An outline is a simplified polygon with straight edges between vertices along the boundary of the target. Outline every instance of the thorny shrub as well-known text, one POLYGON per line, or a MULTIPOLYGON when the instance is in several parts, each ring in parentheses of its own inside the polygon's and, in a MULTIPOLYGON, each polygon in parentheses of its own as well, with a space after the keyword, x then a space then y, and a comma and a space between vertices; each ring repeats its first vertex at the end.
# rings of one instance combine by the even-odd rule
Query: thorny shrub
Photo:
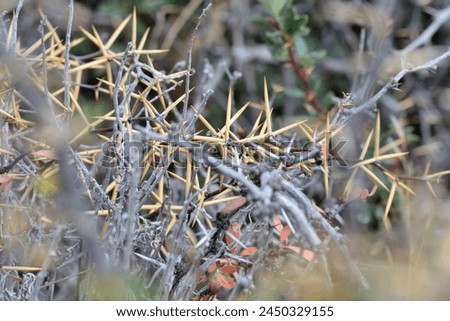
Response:
MULTIPOLYGON (((381 12, 381 6, 334 1, 299 4, 287 1, 250 2, 259 11, 253 22, 264 28, 269 51, 257 52, 232 45, 237 63, 268 58, 272 64, 283 64, 296 80, 285 86, 276 83, 279 76, 255 79, 262 91, 261 99, 237 105, 235 91, 240 74, 230 74, 225 95, 208 86, 223 65, 204 62, 204 71, 194 73, 195 36, 188 38, 187 62, 174 64, 169 73, 158 68, 158 57, 166 51, 146 48, 150 29, 138 31, 139 17, 137 10, 115 25, 113 32, 100 34, 95 27, 80 26, 80 31, 72 32, 73 19, 82 5, 69 3, 67 32, 62 35, 52 23, 52 17, 41 16, 38 40, 22 48, 18 30, 22 2, 11 16, 3 15, 0 28, 1 172, 0 176, 1 300, 102 299, 265 299, 358 298, 377 297, 377 283, 366 272, 384 260, 363 261, 354 258, 351 228, 346 239, 340 230, 352 224, 347 212, 360 213, 359 221, 376 223, 374 230, 394 234, 412 219, 401 215, 401 209, 411 206, 416 182, 428 186, 449 171, 431 172, 429 164, 419 175, 408 156, 410 140, 400 111, 420 102, 418 96, 394 93, 411 74, 424 74, 447 60, 450 50, 427 44, 449 17, 450 8, 433 11, 431 25, 396 54, 388 56, 392 31, 413 32, 395 21, 394 11, 381 12), (332 25, 345 31, 349 47, 357 47, 353 71, 331 64, 338 59, 322 49, 311 31, 318 32, 318 21, 324 23, 323 32, 332 25), (353 88, 329 105, 332 89, 325 72, 341 73, 353 80, 353 88), (286 94, 286 116, 292 115, 292 98, 297 99, 308 119, 293 119, 286 125, 274 106, 279 93, 286 94), (223 121, 213 119, 217 103, 209 100, 222 94, 223 121), (94 108, 95 102, 109 104, 109 108, 94 108), (384 122, 393 124, 388 133, 384 122), (77 54, 95 46, 89 53, 77 54)), ((216 7, 232 12, 250 3, 224 2, 206 6, 190 33, 199 36, 203 24, 217 23, 216 7)), ((374 258, 383 251, 392 261, 390 246, 381 244, 378 250, 372 247, 369 257, 374 258)), ((180 32, 178 19, 168 34, 180 32)), ((190 5, 200 7, 201 1, 191 1, 190 5)), ((429 142, 415 148, 426 150, 429 142)), ((241 73, 248 86, 246 69, 241 73)), ((322 46, 331 41, 324 35, 322 46)), ((416 6, 416 14, 427 8, 416 6)), ((421 87, 423 95, 431 94, 421 87)))

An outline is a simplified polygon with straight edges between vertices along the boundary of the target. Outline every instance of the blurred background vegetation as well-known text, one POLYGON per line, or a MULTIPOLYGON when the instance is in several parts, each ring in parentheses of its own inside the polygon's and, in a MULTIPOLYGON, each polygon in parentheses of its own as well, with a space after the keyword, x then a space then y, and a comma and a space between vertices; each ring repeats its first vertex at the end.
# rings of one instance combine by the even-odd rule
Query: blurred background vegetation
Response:
MULTIPOLYGON (((164 49, 168 51, 152 55, 152 63, 158 70, 168 74, 185 68, 190 44, 198 18, 209 3, 214 3, 198 29, 192 50, 193 66, 196 72, 191 81, 196 88, 191 99, 196 107, 203 99, 202 94, 210 89, 215 91, 202 115, 217 129, 225 120, 228 88, 232 87, 234 92, 233 112, 250 101, 250 107, 240 120, 241 129, 248 132, 263 108, 265 77, 269 86, 274 126, 278 128, 298 120, 308 120, 312 129, 325 128, 328 112, 335 113, 338 102, 351 93, 355 105, 368 99, 403 67, 398 53, 406 49, 407 61, 416 65, 424 63, 443 53, 450 46, 450 23, 441 23, 423 45, 409 50, 408 45, 416 40, 450 4, 448 0, 363 1, 265 0, 161 0, 127 1, 111 0, 83 1, 75 1, 73 38, 81 37, 94 25, 101 39, 106 41, 126 16, 136 9, 138 40, 150 28, 146 49, 164 49)), ((308 186, 308 196, 326 211, 339 205, 343 221, 339 224, 354 258, 371 285, 370 291, 362 293, 354 290, 353 283, 342 269, 336 269, 337 291, 331 296, 323 293, 319 285, 323 280, 295 278, 295 259, 286 260, 277 277, 269 276, 270 268, 265 269, 266 275, 258 275, 259 286, 247 298, 258 299, 449 299, 450 271, 450 204, 448 192, 450 181, 446 175, 438 182, 421 181, 412 177, 424 175, 426 167, 430 173, 448 170, 450 153, 450 69, 448 59, 433 73, 426 71, 406 76, 397 90, 391 91, 376 104, 381 116, 380 146, 393 146, 393 152, 409 152, 409 157, 390 160, 382 164, 391 172, 402 176, 415 193, 415 198, 405 192, 396 195, 390 208, 391 232, 386 231, 383 216, 391 193, 380 188, 371 196, 364 195, 376 184, 366 177, 360 177, 352 193, 356 195, 351 201, 339 199, 349 178, 338 169, 333 173, 334 201, 330 203, 321 184, 308 186)), ((68 13, 67 1, 59 0, 26 1, 19 19, 18 28, 20 46, 26 48, 40 39, 38 27, 42 11, 64 39, 68 13)), ((343 138, 351 142, 345 146, 345 158, 356 161, 377 119, 373 110, 354 117, 343 132, 343 138)), ((116 283, 100 280, 97 288, 81 285, 87 299, 124 299, 129 297, 122 291, 125 283, 137 299, 149 297, 149 293, 141 294, 141 279, 123 275, 116 283)), ((96 98, 93 88, 105 74, 100 70, 84 75, 79 104, 91 121, 111 110, 111 101, 106 97, 96 98)), ((92 42, 85 40, 71 52, 75 60, 98 50, 92 42)), ((121 53, 132 38, 131 25, 127 27, 110 50, 121 53)), ((3 19, 11 18, 18 1, 3 0, 0 9, 7 11, 3 19)), ((38 188, 51 195, 56 185, 48 180, 38 188)), ((184 93, 184 88, 180 87, 169 94, 174 100, 184 93)), ((342 257, 331 255, 335 266, 343 266, 342 257)), ((370 158, 373 148, 373 141, 367 152, 370 158)), ((382 177, 382 181, 388 186, 389 180, 382 177)), ((58 82, 57 76, 48 78, 58 82)), ((379 167, 374 172, 383 172, 379 167)))

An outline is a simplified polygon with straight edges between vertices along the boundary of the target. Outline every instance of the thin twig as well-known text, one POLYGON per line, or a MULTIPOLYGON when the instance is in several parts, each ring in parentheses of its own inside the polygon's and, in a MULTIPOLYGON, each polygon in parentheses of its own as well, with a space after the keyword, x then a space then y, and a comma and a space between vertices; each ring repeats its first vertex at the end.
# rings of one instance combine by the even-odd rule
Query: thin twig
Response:
POLYGON ((15 14, 13 18, 13 22, 12 39, 10 45, 9 51, 15 54, 17 42, 17 35, 18 21, 21 9, 22 9, 23 5, 23 0, 20 0, 19 4, 17 5, 15 14))
POLYGON ((450 56, 450 47, 448 50, 436 58, 425 63, 412 68, 404 68, 396 75, 386 84, 373 96, 365 102, 358 106, 351 108, 341 107, 336 115, 333 120, 331 126, 332 129, 345 125, 353 116, 361 112, 366 111, 374 107, 379 100, 390 90, 397 87, 399 84, 399 82, 405 75, 423 70, 435 70, 437 64, 446 59, 450 56))
POLYGON ((67 110, 72 113, 71 105, 70 90, 71 83, 70 82, 70 77, 69 73, 70 67, 70 47, 72 27, 73 23, 74 9, 74 5, 73 0, 69 0, 69 14, 68 18, 66 35, 65 42, 65 50, 64 73, 64 79, 63 81, 65 90, 64 91, 64 105, 67 110))
POLYGON ((434 18, 433 22, 413 41, 408 45, 402 49, 398 53, 403 56, 411 52, 417 48, 427 43, 432 37, 440 27, 449 22, 450 18, 450 6, 438 12, 438 14, 434 18))
POLYGON ((203 19, 211 7, 213 3, 209 3, 203 10, 201 15, 199 16, 198 21, 194 30, 192 36, 190 40, 188 52, 188 61, 187 70, 188 72, 186 76, 185 91, 185 96, 183 106, 183 110, 182 115, 183 121, 186 121, 186 116, 188 107, 190 90, 190 80, 192 64, 192 54, 194 43, 196 36, 196 34, 198 30, 203 19))

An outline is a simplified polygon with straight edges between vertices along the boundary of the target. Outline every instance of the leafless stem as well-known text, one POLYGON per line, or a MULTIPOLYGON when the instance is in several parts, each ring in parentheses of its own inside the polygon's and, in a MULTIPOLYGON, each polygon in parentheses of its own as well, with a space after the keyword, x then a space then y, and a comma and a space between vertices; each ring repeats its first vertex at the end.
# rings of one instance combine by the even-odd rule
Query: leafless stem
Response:
POLYGON ((20 0, 19 4, 17 5, 15 14, 13 18, 13 24, 12 37, 9 50, 10 52, 15 53, 16 49, 17 41, 17 33, 18 21, 21 9, 22 9, 23 5, 23 0, 20 0))
POLYGON ((435 15, 433 22, 413 41, 410 44, 399 51, 400 56, 403 56, 411 52, 422 45, 426 44, 436 32, 439 28, 450 20, 450 6, 440 11, 435 15))
POLYGON ((73 22, 74 10, 74 5, 73 0, 69 0, 69 14, 68 18, 66 35, 65 44, 65 50, 64 73, 64 79, 63 81, 65 89, 64 92, 64 105, 67 111, 72 112, 71 106, 70 89, 71 85, 69 72, 70 68, 70 57, 71 35, 73 22))
POLYGON ((355 115, 361 112, 366 111, 374 107, 379 100, 390 90, 397 87, 400 81, 405 75, 423 70, 433 70, 437 68, 436 65, 450 56, 450 47, 448 50, 436 58, 416 67, 409 68, 406 66, 386 84, 373 96, 369 99, 360 105, 355 107, 351 108, 340 107, 340 109, 332 121, 331 128, 336 128, 344 125, 355 115))
POLYGON ((190 88, 190 80, 192 64, 192 55, 193 47, 197 32, 203 19, 211 7, 213 3, 209 3, 203 10, 202 14, 199 16, 198 21, 194 30, 189 44, 188 55, 188 61, 187 70, 188 72, 186 76, 185 91, 185 96, 183 105, 183 109, 182 116, 184 122, 186 119, 187 112, 189 100, 190 88))

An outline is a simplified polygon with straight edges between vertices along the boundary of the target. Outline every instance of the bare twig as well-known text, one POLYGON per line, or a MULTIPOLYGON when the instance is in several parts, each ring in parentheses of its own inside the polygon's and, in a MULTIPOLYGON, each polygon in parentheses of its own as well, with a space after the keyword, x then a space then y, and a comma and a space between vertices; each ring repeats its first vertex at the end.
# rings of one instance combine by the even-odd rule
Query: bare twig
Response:
POLYGON ((373 96, 365 102, 358 106, 351 108, 341 107, 338 111, 331 124, 332 129, 345 125, 353 116, 361 112, 369 110, 374 107, 379 100, 390 90, 397 87, 399 84, 399 82, 405 75, 423 70, 433 70, 437 68, 436 65, 450 56, 450 47, 448 50, 436 58, 425 63, 414 67, 410 68, 405 67, 386 84, 373 96))
POLYGON ((426 44, 432 37, 436 32, 440 28, 446 23, 448 23, 450 19, 450 6, 440 11, 435 15, 433 22, 413 41, 408 45, 399 51, 400 56, 403 56, 411 52, 422 45, 426 44))
POLYGON ((190 79, 192 64, 192 55, 193 47, 196 35, 197 32, 199 28, 203 18, 204 18, 211 7, 213 3, 209 3, 203 10, 201 15, 199 16, 198 21, 194 30, 189 44, 188 55, 188 61, 187 70, 188 72, 186 76, 185 91, 185 96, 183 106, 183 110, 182 115, 183 121, 186 121, 186 118, 189 100, 190 88, 190 79))
POLYGON ((73 0, 69 0, 69 14, 68 18, 66 35, 65 44, 65 50, 64 73, 64 79, 63 81, 65 90, 64 91, 64 105, 71 114, 72 110, 71 106, 70 89, 71 85, 69 72, 70 68, 70 57, 71 35, 73 22, 74 10, 74 5, 73 0))
POLYGON ((22 9, 23 5, 23 0, 20 0, 19 4, 17 5, 15 14, 13 18, 13 24, 12 37, 10 45, 9 50, 11 53, 15 53, 16 49, 17 41, 17 33, 18 21, 21 9, 22 9))

